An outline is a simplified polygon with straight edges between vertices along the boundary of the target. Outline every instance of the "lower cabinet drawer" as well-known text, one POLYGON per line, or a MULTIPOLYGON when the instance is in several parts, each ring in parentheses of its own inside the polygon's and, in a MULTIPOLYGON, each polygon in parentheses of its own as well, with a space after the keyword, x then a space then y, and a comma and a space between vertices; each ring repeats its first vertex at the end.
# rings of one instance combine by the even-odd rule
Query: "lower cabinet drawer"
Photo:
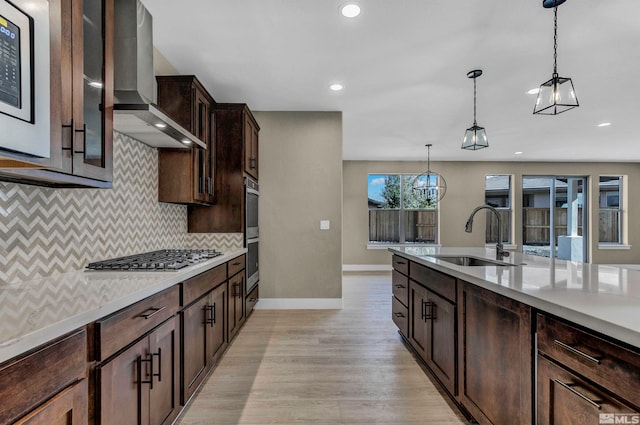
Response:
POLYGON ((605 340, 597 336, 564 322, 543 314, 537 314, 538 350, 546 355, 616 394, 635 405, 640 406, 640 391, 638 391, 638 382, 640 382, 640 355, 610 341, 605 340))
POLYGON ((408 336, 408 308, 401 303, 396 297, 392 297, 392 318, 394 322, 404 336, 408 336))
POLYGON ((397 255, 393 255, 392 260, 392 265, 393 269, 398 271, 403 274, 408 275, 409 275, 409 260, 406 259, 397 255))
POLYGON ((246 258, 244 254, 232 260, 231 260, 227 263, 228 265, 228 276, 231 277, 237 273, 245 268, 245 264, 246 258))
POLYGON ((83 329, 39 349, 32 353, 17 360, 12 360, 0 366, 0 424, 12 423, 65 388, 85 377, 86 373, 86 354, 87 338, 86 331, 83 329))
POLYGON ((246 316, 248 316, 254 308, 257 303, 259 299, 259 287, 257 284, 254 289, 250 292, 246 299, 246 316))
POLYGON ((408 288, 409 284, 409 278, 395 270, 393 270, 392 275, 392 293, 400 302, 406 306, 408 306, 409 290, 408 288))
POLYGON ((226 264, 221 265, 191 278, 181 283, 181 306, 186 306, 217 286, 225 282, 227 278, 227 273, 226 264))
POLYGON ((630 421, 632 417, 624 417, 628 414, 638 413, 633 408, 618 400, 602 389, 587 382, 576 375, 555 364, 542 356, 538 356, 537 425, 565 424, 570 425, 576 424, 637 423, 630 421), (625 421, 616 422, 616 416, 625 421))
POLYGON ((177 285, 136 303, 107 317, 96 322, 97 337, 96 354, 98 362, 104 360, 140 337, 177 313, 179 302, 179 289, 177 285))

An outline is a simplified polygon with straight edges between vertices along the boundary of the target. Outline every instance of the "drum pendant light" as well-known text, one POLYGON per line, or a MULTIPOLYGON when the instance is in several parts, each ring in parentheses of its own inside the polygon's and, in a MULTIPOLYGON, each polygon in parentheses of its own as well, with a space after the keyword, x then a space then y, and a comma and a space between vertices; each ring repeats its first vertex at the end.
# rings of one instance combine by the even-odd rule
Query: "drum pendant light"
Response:
POLYGON ((489 146, 485 128, 478 126, 476 120, 476 78, 482 75, 482 70, 476 69, 478 70, 473 70, 467 73, 467 77, 473 79, 474 83, 474 119, 473 126, 466 130, 461 148, 469 150, 478 150, 489 146))
POLYGON ((558 45, 557 38, 557 14, 558 6, 567 0, 543 0, 543 8, 554 8, 554 61, 552 78, 541 85, 538 94, 533 114, 550 115, 556 115, 579 106, 571 78, 565 77, 560 77, 557 71, 557 49, 558 45))
POLYGON ((417 195, 421 197, 430 205, 435 206, 444 196, 446 192, 447 186, 445 179, 439 174, 430 170, 430 149, 433 144, 426 144, 427 150, 427 171, 415 177, 412 183, 412 189, 417 195))

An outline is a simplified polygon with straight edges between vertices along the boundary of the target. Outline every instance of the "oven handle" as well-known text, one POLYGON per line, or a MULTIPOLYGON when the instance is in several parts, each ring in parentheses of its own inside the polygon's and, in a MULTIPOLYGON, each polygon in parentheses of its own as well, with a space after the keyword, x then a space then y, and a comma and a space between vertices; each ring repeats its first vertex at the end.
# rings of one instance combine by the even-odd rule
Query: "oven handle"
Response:
POLYGON ((257 237, 255 238, 253 238, 247 239, 247 245, 252 243, 256 243, 259 242, 259 238, 257 237))
POLYGON ((246 187, 246 191, 248 194, 252 194, 254 195, 259 196, 259 192, 253 189, 246 187))

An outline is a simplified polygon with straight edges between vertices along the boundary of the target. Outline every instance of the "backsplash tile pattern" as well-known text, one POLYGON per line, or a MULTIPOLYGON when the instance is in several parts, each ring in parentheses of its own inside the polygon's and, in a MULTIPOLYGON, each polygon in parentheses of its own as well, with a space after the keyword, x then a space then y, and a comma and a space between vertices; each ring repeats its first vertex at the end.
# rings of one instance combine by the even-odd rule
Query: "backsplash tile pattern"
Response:
POLYGON ((223 250, 239 249, 243 247, 244 241, 242 233, 187 233, 187 248, 197 249, 204 247, 210 247, 223 250))
POLYGON ((0 182, 0 283, 13 283, 80 269, 88 262, 157 249, 194 247, 217 247, 216 242, 234 249, 242 246, 242 234, 212 234, 196 235, 186 234, 187 210, 185 206, 157 202, 157 151, 124 135, 114 132, 114 174, 113 189, 55 189, 0 182))

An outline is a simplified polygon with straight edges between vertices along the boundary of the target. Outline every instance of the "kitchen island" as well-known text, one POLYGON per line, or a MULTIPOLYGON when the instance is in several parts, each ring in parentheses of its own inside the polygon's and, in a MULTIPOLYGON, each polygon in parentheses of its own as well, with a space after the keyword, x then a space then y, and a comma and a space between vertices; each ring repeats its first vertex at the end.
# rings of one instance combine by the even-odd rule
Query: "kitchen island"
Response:
POLYGON ((471 248, 404 247, 390 250, 393 254, 393 318, 409 347, 429 369, 463 411, 481 424, 536 423, 598 423, 599 414, 637 414, 640 403, 640 273, 634 270, 558 260, 515 253, 497 262, 494 249, 471 248), (473 257, 478 265, 461 265, 460 257, 473 257))

